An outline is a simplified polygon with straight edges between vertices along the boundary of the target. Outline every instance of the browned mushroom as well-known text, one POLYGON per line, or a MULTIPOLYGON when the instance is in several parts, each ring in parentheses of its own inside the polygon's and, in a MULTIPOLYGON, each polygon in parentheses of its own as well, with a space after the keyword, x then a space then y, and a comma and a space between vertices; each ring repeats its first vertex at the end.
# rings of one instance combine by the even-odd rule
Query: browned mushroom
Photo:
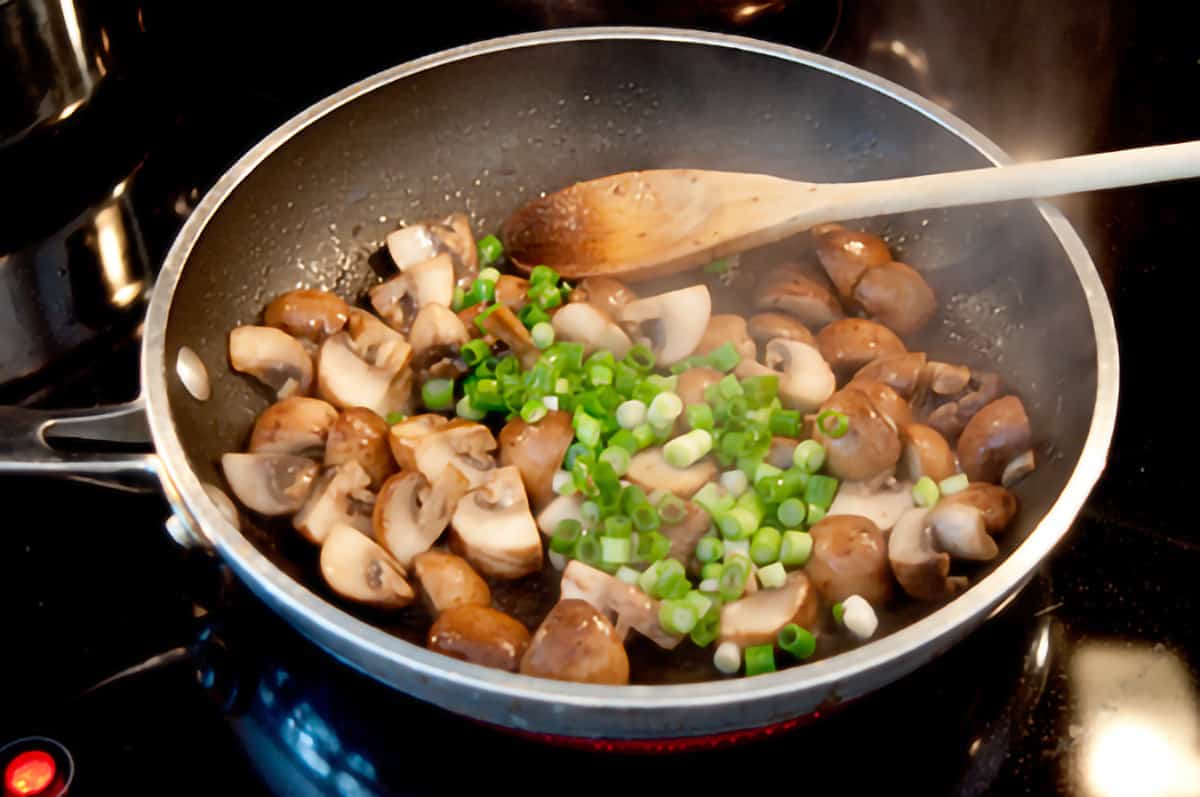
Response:
POLYGON ((791 622, 814 632, 819 627, 820 601, 816 589, 802 570, 789 573, 782 587, 774 589, 765 589, 722 606, 720 617, 720 640, 733 642, 742 647, 774 643, 780 630, 791 622))
POLYGON ((957 559, 964 559, 972 561, 989 561, 998 555, 998 545, 987 531, 982 511, 967 503, 939 503, 929 512, 926 521, 931 528, 936 547, 957 559))
POLYGON ((629 683, 629 661, 626 651, 613 626, 601 612, 584 600, 563 599, 554 606, 536 631, 520 664, 520 671, 526 675, 565 681, 599 684, 621 685, 629 683))
POLYGON ((498 304, 482 318, 482 325, 485 332, 504 342, 519 359, 523 368, 530 369, 536 364, 542 353, 534 344, 529 330, 509 308, 502 304, 498 304))
POLYGON ((958 366, 942 362, 930 361, 924 365, 921 376, 930 391, 939 396, 949 396, 957 394, 963 391, 968 387, 971 377, 971 370, 965 366, 958 366))
POLYGON ((966 504, 974 507, 982 513, 986 530, 994 535, 1006 529, 1016 514, 1018 506, 1016 495, 1003 487, 983 482, 975 482, 959 492, 943 496, 939 504, 966 504))
POLYGON ((386 244, 389 253, 397 268, 403 272, 442 253, 450 254, 453 263, 458 286, 467 289, 478 273, 477 251, 467 216, 461 212, 444 218, 412 224, 388 234, 386 244))
POLYGON ((665 650, 675 649, 684 637, 665 631, 660 620, 660 604, 638 588, 577 560, 571 560, 563 571, 560 589, 562 599, 583 599, 604 613, 615 625, 618 639, 624 640, 629 630, 633 629, 665 650))
POLYGON ((900 517, 888 540, 888 559, 893 574, 905 593, 919 600, 934 601, 951 597, 966 587, 966 578, 949 576, 950 556, 935 547, 932 531, 927 521, 929 510, 922 508, 913 508, 900 517))
POLYGON ((900 481, 883 485, 864 482, 844 481, 839 485, 836 496, 827 512, 827 516, 842 515, 856 515, 870 519, 880 530, 886 532, 892 528, 904 512, 913 507, 912 482, 900 481))
POLYGON ((284 515, 293 513, 302 508, 313 490, 318 471, 318 464, 307 458, 285 454, 257 453, 246 454, 229 453, 222 456, 221 463, 224 474, 235 496, 247 508, 264 515, 284 515))
POLYGON ((241 326, 231 330, 229 338, 229 353, 231 365, 235 370, 253 376, 272 390, 281 398, 309 393, 313 379, 313 361, 307 350, 297 339, 276 328, 267 326, 241 326))
POLYGON ((862 378, 856 378, 846 386, 845 390, 855 390, 864 394, 881 414, 890 421, 897 430, 901 430, 912 422, 912 411, 908 403, 893 389, 885 383, 874 380, 862 378))
POLYGON ((412 561, 413 573, 420 586, 423 600, 428 610, 435 618, 445 610, 468 605, 488 606, 491 602, 491 593, 486 583, 464 559, 448 552, 436 550, 429 550, 414 557, 412 561))
POLYGON ((406 331, 419 310, 431 305, 440 305, 447 308, 453 300, 454 280, 454 268, 449 254, 443 254, 415 265, 371 289, 369 293, 371 304, 379 314, 394 330, 406 331))
POLYGON ((514 466, 494 469, 485 483, 460 499, 451 519, 450 545, 452 549, 465 558, 484 575, 499 578, 518 578, 538 570, 542 567, 543 553, 541 538, 530 510, 519 472, 514 466))
POLYGON ((586 302, 594 307, 610 318, 615 318, 622 307, 638 298, 634 291, 618 280, 607 277, 590 277, 582 280, 570 295, 570 302, 586 302))
POLYGON ((705 367, 690 368, 679 375, 675 391, 685 406, 705 402, 704 392, 709 386, 717 383, 724 377, 723 373, 714 369, 705 367))
POLYGON ((847 380, 867 364, 882 357, 904 353, 906 349, 902 341, 889 328, 870 320, 855 318, 847 318, 830 323, 817 334, 817 343, 822 357, 827 361, 839 378, 839 382, 847 380))
POLYGON ((794 450, 800 441, 792 438, 778 436, 774 436, 764 461, 771 465, 785 470, 792 467, 794 463, 794 450))
POLYGON ((806 273, 800 264, 788 264, 772 270, 764 276, 753 300, 757 309, 783 311, 807 327, 818 329, 831 322, 844 316, 841 306, 826 285, 806 273))
POLYGON ((957 460, 953 451, 944 437, 934 429, 926 425, 913 423, 901 428, 901 439, 903 447, 900 473, 902 477, 914 482, 925 476, 939 482, 957 473, 957 460))
POLYGON ((257 417, 251 435, 248 450, 252 453, 275 453, 301 455, 319 455, 324 448, 330 430, 338 416, 337 410, 327 403, 318 399, 294 396, 272 404, 257 417))
POLYGON ((681 498, 689 498, 705 484, 716 477, 718 467, 708 458, 704 458, 687 468, 676 468, 666 461, 661 447, 652 447, 639 452, 632 457, 625 478, 649 492, 661 489, 669 492, 681 498))
POLYGON ((797 319, 784 313, 776 312, 760 312, 751 317, 748 322, 748 332, 760 347, 765 347, 768 341, 775 339, 794 340, 816 347, 816 339, 810 330, 797 319))
POLYGON ((699 342, 693 351, 693 355, 706 355, 730 342, 744 361, 754 361, 757 355, 756 345, 749 335, 745 319, 738 315, 730 314, 718 314, 710 317, 708 324, 699 342))
POLYGON ((705 285, 695 285, 632 301, 620 308, 617 321, 634 332, 629 333, 649 347, 655 354, 657 363, 662 366, 669 366, 691 355, 704 335, 711 313, 711 297, 705 285))
POLYGON ((897 262, 890 262, 867 269, 855 286, 853 293, 854 298, 870 317, 902 336, 912 335, 924 327, 932 318, 937 308, 935 295, 925 280, 916 270, 905 264, 897 262))
POLYGON ((401 608, 411 603, 415 594, 404 576, 403 568, 374 541, 353 526, 338 524, 331 528, 321 547, 319 565, 325 581, 339 595, 353 601, 385 609, 401 608))
POLYGON ((825 224, 812 228, 811 233, 814 239, 817 257, 842 299, 851 299, 854 289, 867 270, 891 262, 891 254, 885 242, 877 236, 863 231, 852 231, 836 224, 825 224))
POLYGON ((290 335, 320 343, 324 338, 341 330, 347 322, 349 309, 345 301, 333 293, 317 290, 298 289, 283 294, 272 301, 264 310, 264 322, 267 326, 279 328, 290 335))
POLYGON ((618 324, 590 303, 584 302, 572 302, 561 308, 554 315, 551 322, 558 340, 583 344, 585 355, 598 350, 612 352, 614 357, 619 359, 624 357, 633 344, 627 335, 618 324))
POLYGON ((880 529, 868 518, 851 515, 838 515, 825 518, 811 527, 809 531, 813 542, 812 553, 804 570, 822 597, 829 602, 838 602, 857 593, 873 606, 884 605, 891 595, 892 583, 888 561, 887 544, 880 529))
POLYGON ((421 439, 447 426, 449 421, 446 417, 432 413, 427 413, 410 417, 398 423, 392 424, 389 431, 389 443, 394 458, 401 468, 409 470, 417 470, 415 454, 416 446, 421 439))
POLYGON ((517 671, 530 643, 530 633, 520 622, 504 613, 486 606, 466 605, 445 610, 430 627, 427 637, 427 647, 431 650, 455 658, 484 666, 511 672, 517 671))
POLYGON ((913 401, 914 412, 923 422, 935 429, 951 442, 956 441, 967 424, 977 412, 1000 395, 1001 384, 998 376, 994 373, 973 371, 940 363, 930 363, 924 378, 929 386, 923 391, 920 387, 913 401), (966 384, 956 392, 952 388, 962 383, 962 373, 964 369, 967 373, 966 384), (940 384, 943 392, 939 393, 936 387, 940 384))
POLYGON ((865 393, 851 389, 844 389, 835 393, 821 407, 821 412, 830 411, 841 413, 848 419, 848 428, 841 437, 831 437, 817 423, 813 437, 826 448, 826 467, 831 474, 841 479, 864 481, 873 479, 890 471, 900 458, 901 446, 897 431, 877 409, 865 393))
POLYGON ((670 542, 669 557, 686 564, 690 563, 694 552, 700 540, 712 526, 711 518, 707 512, 689 501, 685 503, 686 513, 681 521, 671 524, 663 524, 660 531, 670 542))
POLYGON ((395 474, 385 481, 376 500, 372 516, 373 535, 403 566, 408 567, 416 556, 428 550, 443 533, 459 500, 466 494, 468 487, 466 479, 457 469, 447 467, 431 481, 418 472, 404 472, 395 474))
POLYGON ((490 430, 482 424, 460 420, 449 423, 436 432, 419 437, 413 447, 413 459, 417 469, 431 482, 435 482, 448 466, 452 466, 466 478, 471 489, 479 487, 490 478, 495 465, 491 452, 496 449, 497 443, 490 430))
POLYGON ((957 452, 963 471, 971 481, 999 482, 1008 464, 1031 450, 1031 430, 1023 404, 1017 396, 1008 396, 992 402, 977 412, 967 424, 958 440, 957 452))
POLYGON ((919 352, 905 352, 905 353, 882 356, 868 363, 856 372, 851 381, 859 379, 869 379, 885 383, 907 400, 911 400, 917 391, 926 362, 926 354, 919 352))
POLYGON ((531 424, 516 416, 504 426, 499 435, 499 461, 502 466, 512 465, 517 467, 528 495, 535 509, 539 510, 554 498, 553 481, 554 473, 560 469, 567 449, 574 439, 574 430, 571 421, 571 415, 565 412, 551 411, 537 423, 531 424))
POLYGON ((528 302, 528 295, 529 283, 527 279, 503 273, 496 282, 494 292, 495 300, 503 304, 514 312, 520 311, 528 302))
POLYGON ((374 510, 375 495, 369 491, 370 478, 357 462, 350 461, 335 467, 327 468, 314 485, 310 497, 293 519, 293 527, 309 541, 319 544, 323 542, 333 527, 340 524, 348 525, 368 535, 372 533, 371 517, 374 510))
POLYGON ((366 471, 371 481, 371 488, 377 490, 386 478, 397 468, 389 448, 389 428, 385 420, 366 408, 354 407, 342 411, 330 430, 326 447, 324 465, 335 466, 350 461, 356 461, 366 471))
POLYGON ((815 347, 795 340, 775 339, 767 342, 764 358, 767 366, 779 373, 778 387, 779 397, 784 406, 804 412, 812 412, 832 395, 836 387, 835 375, 830 366, 815 347))

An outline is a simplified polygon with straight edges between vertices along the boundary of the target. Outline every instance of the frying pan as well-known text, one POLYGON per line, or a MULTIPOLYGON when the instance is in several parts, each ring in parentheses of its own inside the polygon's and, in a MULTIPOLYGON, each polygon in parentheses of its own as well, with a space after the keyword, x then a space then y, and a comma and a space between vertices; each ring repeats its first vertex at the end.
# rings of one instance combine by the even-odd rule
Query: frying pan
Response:
POLYGON ((819 181, 866 180, 1003 163, 1004 153, 962 121, 896 85, 823 57, 746 39, 680 30, 596 28, 547 32, 494 40, 433 55, 370 77, 310 107, 264 139, 224 174, 189 219, 167 257, 149 305, 142 359, 142 398, 130 405, 62 414, 4 410, 0 472, 37 472, 124 483, 157 479, 175 511, 169 525, 177 539, 213 549, 268 606, 334 656, 403 692, 463 714, 514 728, 581 737, 634 738, 686 736, 755 727, 804 715, 892 682, 937 656, 976 627, 1022 586, 1067 531, 1103 467, 1115 419, 1118 369, 1116 336, 1102 284, 1080 239, 1056 210, 1046 204, 1023 202, 871 220, 862 224, 887 236, 906 261, 920 265, 942 301, 935 333, 939 357, 998 370, 1026 405, 1038 440, 1039 470, 1018 488, 1022 509, 1001 561, 956 599, 916 622, 845 653, 772 675, 686 685, 607 687, 535 679, 483 668, 428 652, 325 599, 313 574, 313 552, 244 518, 240 532, 208 497, 202 483, 222 484, 216 465, 222 452, 239 449, 268 397, 226 365, 227 330, 256 320, 267 299, 297 286, 322 287, 355 298, 377 279, 369 257, 396 224, 466 208, 479 235, 492 230, 525 198, 583 179, 639 168, 690 167, 766 173, 819 181), (175 376, 176 356, 184 344, 197 352, 211 375, 213 399, 193 400, 175 376), (148 427, 155 454, 63 452, 54 444, 59 437, 136 441, 148 427))

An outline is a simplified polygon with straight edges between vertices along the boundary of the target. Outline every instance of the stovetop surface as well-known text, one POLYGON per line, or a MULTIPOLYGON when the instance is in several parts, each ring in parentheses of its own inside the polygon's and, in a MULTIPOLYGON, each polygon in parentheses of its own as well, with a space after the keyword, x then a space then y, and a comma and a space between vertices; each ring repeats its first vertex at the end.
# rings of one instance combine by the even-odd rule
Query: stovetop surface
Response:
MULTIPOLYGON (((546 748, 406 701, 338 667, 256 605, 207 562, 182 553, 161 530, 167 508, 158 496, 114 493, 83 484, 10 478, 0 481, 0 493, 21 504, 0 535, 0 742, 40 732, 63 741, 77 758, 76 794, 268 794, 370 793, 380 782, 399 793, 504 785, 579 790, 711 787, 727 781, 751 788, 835 786, 853 791, 919 785, 923 793, 1200 795, 1200 632, 1196 623, 1200 542, 1189 511, 1191 423, 1166 363, 1187 360, 1187 292, 1173 289, 1187 268, 1200 192, 1194 183, 1112 191, 1059 202, 1086 242, 1104 277, 1116 315, 1122 356, 1120 415, 1108 468, 1068 538, 1013 607, 931 666, 811 726, 733 749, 674 755, 616 756, 546 748), (146 671, 90 691, 103 678, 149 659, 146 671)), ((848 0, 828 3, 777 3, 742 29, 714 11, 699 23, 816 49, 892 78, 944 103, 1018 158, 1044 157, 1200 138, 1200 111, 1191 99, 1200 69, 1189 12, 1118 2, 893 3, 848 0)), ((270 128, 322 95, 375 70, 453 44, 570 21, 569 8, 590 22, 687 22, 680 4, 629 4, 512 2, 436 8, 419 24, 350 2, 312 12, 291 5, 286 24, 264 8, 147 6, 147 30, 157 35, 155 95, 169 107, 149 138, 143 169, 174 205, 193 201, 230 161, 270 128)), ((113 346, 79 379, 59 378, 47 401, 64 407, 130 398, 136 391, 136 343, 113 346)))

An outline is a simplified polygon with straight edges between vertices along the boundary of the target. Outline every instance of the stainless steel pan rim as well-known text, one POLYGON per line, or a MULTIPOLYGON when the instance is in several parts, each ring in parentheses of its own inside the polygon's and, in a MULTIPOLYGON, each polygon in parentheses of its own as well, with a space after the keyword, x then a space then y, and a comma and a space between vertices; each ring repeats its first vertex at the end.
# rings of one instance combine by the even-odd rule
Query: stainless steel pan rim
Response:
POLYGON ((487 669, 432 653, 366 624, 291 579, 264 556, 221 515, 190 468, 169 412, 165 334, 172 298, 190 252, 219 206, 256 166, 300 130, 331 111, 380 86, 444 64, 502 50, 587 40, 636 39, 731 48, 795 62, 867 86, 909 107, 964 140, 997 165, 1009 162, 1005 154, 976 130, 925 99, 901 87, 831 59, 779 45, 728 35, 658 28, 604 27, 560 30, 507 37, 456 48, 383 71, 322 100, 278 128, 246 154, 216 184, 189 219, 168 254, 149 306, 142 363, 142 382, 148 406, 149 424, 165 475, 203 535, 261 598, 340 658, 402 690, 487 721, 582 736, 649 736, 699 734, 756 725, 804 713, 829 702, 857 696, 912 671, 956 642, 1021 585, 1067 531, 1103 469, 1115 422, 1118 378, 1118 354, 1115 328, 1103 285, 1080 238, 1055 208, 1039 202, 1039 212, 1060 241, 1084 290, 1095 333, 1097 357, 1097 394, 1087 440, 1069 481, 1045 517, 1003 563, 954 601, 906 628, 842 655, 771 675, 690 685, 607 687, 548 681, 487 669))

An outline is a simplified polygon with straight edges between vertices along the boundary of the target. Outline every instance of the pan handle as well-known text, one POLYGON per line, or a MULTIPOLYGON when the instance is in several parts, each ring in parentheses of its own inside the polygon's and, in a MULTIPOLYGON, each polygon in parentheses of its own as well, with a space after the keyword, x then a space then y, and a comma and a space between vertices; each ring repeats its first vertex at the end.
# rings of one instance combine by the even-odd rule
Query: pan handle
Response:
POLYGON ((145 492, 159 488, 158 465, 147 423, 144 401, 140 398, 128 403, 86 409, 46 410, 0 406, 0 475, 18 474, 54 476, 90 482, 128 491, 145 492))

